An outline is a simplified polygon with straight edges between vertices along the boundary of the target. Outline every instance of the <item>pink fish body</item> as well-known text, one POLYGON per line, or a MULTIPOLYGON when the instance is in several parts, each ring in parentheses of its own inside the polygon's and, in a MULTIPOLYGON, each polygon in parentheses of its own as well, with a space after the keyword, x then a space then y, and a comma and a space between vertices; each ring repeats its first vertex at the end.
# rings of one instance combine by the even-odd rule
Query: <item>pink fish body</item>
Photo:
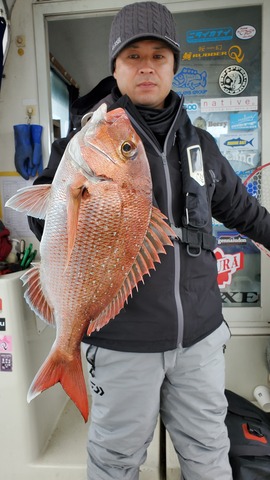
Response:
POLYGON ((40 247, 41 261, 22 276, 22 281, 28 286, 25 295, 26 300, 35 313, 48 323, 56 326, 56 339, 47 358, 34 378, 28 393, 29 402, 41 392, 59 382, 78 408, 86 421, 89 413, 87 394, 81 363, 80 344, 84 335, 102 327, 119 313, 133 290, 159 259, 159 253, 165 253, 164 245, 172 245, 170 237, 174 235, 160 211, 152 206, 152 186, 149 166, 142 143, 132 126, 124 110, 118 109, 107 113, 105 103, 94 114, 90 121, 69 142, 51 185, 40 185, 24 188, 8 201, 6 205, 35 217, 46 219, 40 247))

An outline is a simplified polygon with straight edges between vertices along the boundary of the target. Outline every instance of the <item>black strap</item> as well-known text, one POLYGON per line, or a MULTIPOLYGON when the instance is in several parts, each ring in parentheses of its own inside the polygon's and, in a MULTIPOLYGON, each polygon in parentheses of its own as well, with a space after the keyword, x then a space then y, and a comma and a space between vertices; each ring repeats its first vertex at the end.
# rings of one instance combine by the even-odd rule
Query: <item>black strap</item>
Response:
POLYGON ((187 244, 187 250, 188 254, 192 256, 196 256, 200 255, 202 249, 213 251, 216 246, 216 239, 213 235, 203 232, 196 230, 192 230, 188 228, 184 227, 176 227, 172 224, 171 227, 174 231, 178 239, 183 243, 187 244))

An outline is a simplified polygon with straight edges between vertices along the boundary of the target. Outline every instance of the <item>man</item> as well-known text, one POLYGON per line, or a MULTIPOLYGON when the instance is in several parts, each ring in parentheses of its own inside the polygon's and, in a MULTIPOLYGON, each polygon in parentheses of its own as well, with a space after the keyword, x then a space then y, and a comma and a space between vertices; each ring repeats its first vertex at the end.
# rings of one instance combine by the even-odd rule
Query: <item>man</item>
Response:
MULTIPOLYGON (((216 260, 213 251, 215 243, 212 233, 212 216, 229 228, 233 228, 270 248, 270 216, 247 192, 228 162, 220 153, 213 138, 207 132, 192 125, 183 106, 183 99, 171 91, 172 79, 179 65, 180 48, 176 40, 175 27, 172 16, 166 7, 155 2, 139 2, 124 7, 113 20, 110 36, 109 51, 111 70, 117 84, 105 99, 97 98, 96 107, 105 100, 109 110, 121 107, 126 110, 133 125, 143 141, 149 162, 153 183, 153 201, 168 218, 178 237, 151 275, 133 296, 118 316, 98 332, 94 332, 84 341, 89 344, 86 356, 90 365, 90 385, 93 389, 91 421, 88 446, 88 480, 138 480, 140 466, 145 461, 147 448, 151 441, 159 413, 174 444, 185 480, 232 480, 231 468, 228 460, 229 440, 224 422, 227 404, 224 394, 224 346, 231 335, 223 318, 220 294, 216 280, 217 274, 216 260)), ((54 144, 49 165, 35 183, 51 183, 68 138, 54 144)), ((43 225, 35 219, 29 219, 31 227, 40 239, 43 225)))

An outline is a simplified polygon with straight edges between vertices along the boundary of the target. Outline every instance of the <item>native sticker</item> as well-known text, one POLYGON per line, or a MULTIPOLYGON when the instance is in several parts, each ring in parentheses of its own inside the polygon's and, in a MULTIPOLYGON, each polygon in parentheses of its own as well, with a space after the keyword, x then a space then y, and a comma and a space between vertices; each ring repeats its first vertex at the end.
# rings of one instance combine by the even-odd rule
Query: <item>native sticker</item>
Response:
POLYGON ((256 32, 256 28, 250 25, 242 25, 244 26, 240 26, 236 31, 236 35, 239 39, 243 40, 247 40, 250 39, 255 36, 256 32))
POLYGON ((221 73, 219 79, 219 86, 223 92, 229 95, 238 95, 245 90, 248 84, 248 75, 245 69, 238 65, 233 65, 224 69, 221 73))
POLYGON ((205 185, 205 181, 204 174, 202 156, 201 148, 198 144, 193 146, 187 148, 187 154, 189 166, 189 170, 190 176, 202 186, 205 185))
POLYGON ((238 111, 258 110, 258 96, 250 96, 248 97, 231 97, 211 98, 201 99, 201 104, 200 106, 201 112, 209 112, 213 113, 215 112, 238 111))
POLYGON ((0 371, 3 372, 11 372, 12 370, 12 354, 10 353, 0 353, 0 371))

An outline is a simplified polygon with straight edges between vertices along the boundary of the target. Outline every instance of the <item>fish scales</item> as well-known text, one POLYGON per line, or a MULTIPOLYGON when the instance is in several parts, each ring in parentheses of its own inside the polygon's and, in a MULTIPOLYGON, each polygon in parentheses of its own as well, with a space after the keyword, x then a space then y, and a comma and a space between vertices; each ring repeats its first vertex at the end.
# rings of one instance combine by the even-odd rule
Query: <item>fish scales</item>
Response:
POLYGON ((152 187, 150 171, 143 145, 122 108, 107 113, 105 103, 94 114, 91 120, 70 140, 51 185, 37 185, 23 189, 8 201, 6 205, 35 217, 45 218, 45 225, 40 247, 41 261, 21 277, 27 288, 24 296, 31 308, 45 321, 56 326, 56 337, 48 356, 35 377, 28 392, 28 402, 41 392, 59 382, 78 408, 86 421, 89 413, 86 387, 81 366, 80 344, 84 335, 102 327, 118 314, 133 291, 159 260, 159 253, 166 253, 163 245, 172 245, 170 238, 175 236, 161 212, 152 205, 152 187))

